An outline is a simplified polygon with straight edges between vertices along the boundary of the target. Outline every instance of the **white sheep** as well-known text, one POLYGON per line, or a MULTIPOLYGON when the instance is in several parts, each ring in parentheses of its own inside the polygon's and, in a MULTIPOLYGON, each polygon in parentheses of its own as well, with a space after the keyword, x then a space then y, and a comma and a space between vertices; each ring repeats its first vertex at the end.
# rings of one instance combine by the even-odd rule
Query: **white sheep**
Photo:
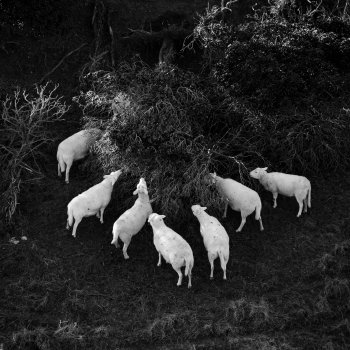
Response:
POLYGON ((133 206, 122 214, 115 222, 113 226, 113 239, 111 244, 114 244, 117 249, 118 247, 118 236, 123 242, 123 254, 125 259, 130 259, 127 253, 127 249, 131 241, 132 237, 138 233, 142 228, 146 222, 148 217, 152 212, 152 208, 150 202, 146 183, 144 179, 145 178, 141 178, 138 184, 136 190, 132 193, 135 195, 139 195, 133 206))
POLYGON ((83 159, 88 153, 90 148, 93 144, 101 135, 102 131, 96 128, 91 128, 89 129, 82 130, 72 135, 60 143, 57 150, 58 172, 58 176, 61 176, 61 172, 65 172, 65 181, 68 185, 69 181, 69 172, 72 165, 75 160, 83 159))
POLYGON ((274 204, 273 203, 273 208, 277 208, 277 198, 279 194, 290 197, 295 196, 296 199, 299 205, 299 209, 297 217, 301 217, 300 216, 304 207, 304 212, 307 212, 307 206, 311 209, 311 183, 306 177, 302 176, 288 174, 276 172, 267 173, 267 167, 263 168, 257 168, 249 173, 251 177, 259 180, 259 181, 266 190, 272 192, 274 204))
POLYGON ((157 266, 161 266, 161 257, 162 255, 166 262, 171 264, 173 268, 178 274, 179 278, 178 279, 177 286, 181 285, 183 276, 180 268, 185 265, 185 275, 188 276, 188 288, 192 287, 191 280, 191 272, 194 265, 194 259, 192 250, 189 244, 178 234, 166 225, 163 220, 166 216, 153 213, 149 216, 148 221, 151 225, 153 230, 153 240, 155 247, 159 254, 159 258, 157 266))
POLYGON ((211 216, 204 211, 208 208, 198 205, 193 205, 191 208, 193 213, 197 218, 200 224, 200 232, 203 238, 204 244, 208 253, 208 257, 211 267, 211 271, 210 278, 213 279, 214 265, 214 260, 219 257, 221 265, 223 272, 223 279, 226 280, 226 266, 229 259, 229 237, 225 229, 221 224, 215 217, 211 216))
POLYGON ((115 183, 121 174, 121 169, 108 175, 104 175, 104 180, 85 191, 74 198, 70 201, 67 207, 67 216, 68 214, 67 224, 66 228, 69 229, 73 223, 73 219, 75 220, 72 235, 76 238, 76 233, 77 227, 84 217, 92 216, 95 215, 99 218, 101 223, 103 223, 103 214, 105 209, 109 203, 111 198, 113 187, 115 183))
POLYGON ((235 211, 240 211, 242 220, 240 225, 236 231, 236 232, 240 232, 246 222, 246 217, 255 211, 255 219, 259 221, 261 231, 264 230, 261 217, 261 210, 262 206, 260 198, 257 192, 232 179, 228 178, 223 178, 215 174, 217 173, 210 173, 210 177, 211 183, 215 185, 218 191, 221 196, 225 201, 225 207, 223 217, 226 218, 228 205, 235 211))

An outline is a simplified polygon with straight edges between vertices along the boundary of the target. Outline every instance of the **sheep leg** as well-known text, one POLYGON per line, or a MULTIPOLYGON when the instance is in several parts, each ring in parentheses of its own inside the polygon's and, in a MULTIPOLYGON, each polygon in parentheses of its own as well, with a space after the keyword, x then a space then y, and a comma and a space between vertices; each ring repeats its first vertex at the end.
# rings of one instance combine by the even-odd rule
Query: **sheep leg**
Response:
POLYGON ((305 197, 303 201, 303 212, 306 213, 307 213, 307 197, 305 197))
POLYGON ((72 162, 68 162, 66 163, 66 167, 65 180, 66 184, 69 184, 69 175, 70 169, 72 165, 72 162))
POLYGON ((227 262, 224 257, 223 255, 219 255, 221 267, 223 271, 223 280, 224 280, 228 279, 226 277, 226 268, 227 262))
POLYGON ((214 265, 214 261, 215 259, 213 255, 209 253, 208 252, 208 257, 211 268, 210 279, 213 279, 214 265))
POLYGON ((178 278, 177 286, 180 286, 182 284, 182 280, 183 274, 182 276, 181 268, 177 268, 173 267, 176 272, 178 273, 179 279, 178 278))
POLYGON ((192 287, 191 278, 191 271, 189 271, 188 276, 188 288, 191 288, 192 287))
POLYGON ((58 164, 58 176, 61 177, 62 176, 59 162, 58 164))
POLYGON ((103 218, 103 216, 105 208, 101 208, 100 211, 100 221, 102 225, 104 223, 103 218))
POLYGON ((67 218, 66 229, 69 230, 70 229, 69 222, 69 218, 67 218))
POLYGON ((241 219, 242 217, 241 223, 237 230, 235 231, 237 232, 241 232, 242 229, 246 222, 246 217, 242 212, 241 214, 241 219))
POLYGON ((303 199, 300 195, 296 195, 296 198, 299 205, 299 210, 297 216, 297 217, 301 217, 300 216, 302 212, 303 206, 303 199))
POLYGON ((161 253, 159 252, 158 251, 159 255, 159 259, 157 265, 157 266, 161 266, 161 253))
POLYGON ((129 259, 129 257, 127 253, 127 249, 131 241, 131 239, 127 239, 129 240, 125 240, 124 243, 122 251, 123 251, 124 259, 127 259, 125 260, 129 259))
POLYGON ((261 217, 257 220, 259 220, 260 230, 260 231, 264 231, 264 229, 261 217))
POLYGON ((273 199, 274 205, 273 203, 273 208, 276 208, 277 206, 277 202, 278 192, 274 192, 273 195, 273 199))
POLYGON ((225 199, 225 204, 223 218, 226 218, 227 214, 227 212, 229 201, 228 199, 225 199))
POLYGON ((76 233, 77 227, 82 220, 82 218, 76 218, 75 221, 73 228, 72 235, 75 239, 76 236, 76 233))

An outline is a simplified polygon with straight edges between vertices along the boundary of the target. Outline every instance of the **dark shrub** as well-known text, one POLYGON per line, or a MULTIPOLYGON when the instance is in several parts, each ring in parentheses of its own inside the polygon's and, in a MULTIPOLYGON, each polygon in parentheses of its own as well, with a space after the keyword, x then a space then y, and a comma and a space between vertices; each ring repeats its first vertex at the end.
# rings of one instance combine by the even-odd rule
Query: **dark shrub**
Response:
POLYGON ((183 208, 187 211, 190 204, 201 203, 206 205, 218 203, 217 194, 210 190, 204 180, 209 171, 217 171, 222 175, 229 175, 236 178, 246 175, 243 158, 247 164, 259 158, 258 152, 243 149, 238 129, 249 110, 227 95, 226 91, 210 79, 198 76, 171 66, 161 70, 155 70, 137 61, 130 64, 123 64, 113 73, 98 72, 88 76, 86 82, 91 90, 82 93, 78 100, 84 109, 86 124, 102 126, 106 129, 105 136, 96 147, 98 158, 106 171, 115 168, 122 168, 131 173, 131 182, 136 185, 137 177, 144 176, 150 187, 151 196, 157 198, 158 209, 162 212, 174 214, 183 208), (116 105, 114 115, 111 115, 111 103, 113 99, 116 105))
POLYGON ((349 68, 347 57, 350 46, 350 40, 338 36, 332 32, 326 33, 308 23, 289 23, 278 18, 269 18, 261 22, 255 21, 239 26, 232 36, 230 42, 226 45, 225 53, 217 62, 214 67, 214 75, 221 83, 230 88, 233 95, 243 96, 257 107, 266 110, 277 108, 288 109, 297 107, 304 109, 313 104, 331 99, 338 98, 344 94, 344 85, 346 81, 339 70, 349 68))

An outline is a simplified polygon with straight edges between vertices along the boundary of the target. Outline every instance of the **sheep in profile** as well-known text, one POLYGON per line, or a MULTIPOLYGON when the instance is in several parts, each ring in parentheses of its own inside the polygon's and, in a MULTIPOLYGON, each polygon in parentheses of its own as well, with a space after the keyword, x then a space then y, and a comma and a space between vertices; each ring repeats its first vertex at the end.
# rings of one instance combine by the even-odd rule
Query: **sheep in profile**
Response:
POLYGON ((219 257, 221 265, 223 272, 223 279, 226 280, 226 266, 229 259, 229 237, 225 229, 221 224, 215 217, 211 216, 204 211, 208 208, 198 205, 193 205, 191 208, 193 213, 197 218, 200 224, 200 232, 203 238, 204 244, 208 253, 208 257, 211 267, 211 271, 210 278, 213 279, 214 265, 214 260, 219 257))
POLYGON ((288 174, 276 172, 267 173, 267 167, 263 168, 257 168, 249 173, 251 177, 259 180, 259 181, 266 190, 272 192, 274 204, 273 203, 273 208, 277 208, 277 200, 278 194, 290 197, 295 196, 296 199, 299 205, 299 209, 297 217, 300 217, 303 208, 305 213, 307 210, 307 206, 311 209, 311 183, 306 177, 302 176, 288 174))
POLYGON ((104 175, 104 180, 85 191, 74 198, 70 201, 67 207, 67 212, 68 216, 66 229, 69 229, 73 223, 73 219, 75 220, 72 233, 73 237, 76 237, 76 233, 77 227, 84 217, 92 216, 95 215, 99 218, 101 223, 103 223, 103 214, 105 209, 109 203, 111 198, 113 187, 115 183, 121 174, 121 169, 108 175, 104 175))
POLYGON ((261 217, 261 210, 262 206, 260 198, 257 192, 251 189, 236 181, 229 178, 223 178, 215 174, 217 173, 210 173, 210 179, 211 183, 215 185, 218 191, 221 196, 225 201, 225 207, 223 217, 226 218, 228 205, 232 208, 232 210, 241 212, 241 223, 236 232, 241 232, 242 228, 246 222, 247 215, 248 216, 255 211, 255 219, 259 221, 261 231, 264 230, 261 217))
POLYGON ((149 216, 148 221, 151 225, 153 230, 153 240, 155 247, 159 254, 159 258, 157 266, 161 266, 161 255, 166 261, 166 262, 171 264, 173 268, 178 274, 179 278, 178 279, 177 286, 181 285, 183 276, 180 268, 185 265, 185 275, 188 276, 188 288, 192 287, 191 280, 191 272, 194 265, 194 259, 192 250, 189 244, 178 234, 166 225, 163 220, 166 216, 153 213, 149 216))
POLYGON ((127 253, 127 249, 131 241, 132 237, 138 233, 142 228, 146 222, 148 217, 152 212, 152 208, 150 202, 146 183, 144 179, 145 178, 141 178, 138 184, 136 190, 132 193, 138 196, 133 206, 122 214, 115 222, 113 226, 113 239, 111 243, 115 245, 116 248, 118 248, 118 236, 124 243, 123 250, 123 254, 125 259, 130 259, 127 253))
POLYGON ((58 176, 61 176, 61 172, 65 172, 65 181, 68 185, 69 181, 69 172, 72 165, 75 160, 83 159, 88 153, 90 148, 93 144, 101 135, 102 131, 96 128, 89 128, 91 129, 82 130, 72 135, 60 143, 57 150, 58 172, 58 176))

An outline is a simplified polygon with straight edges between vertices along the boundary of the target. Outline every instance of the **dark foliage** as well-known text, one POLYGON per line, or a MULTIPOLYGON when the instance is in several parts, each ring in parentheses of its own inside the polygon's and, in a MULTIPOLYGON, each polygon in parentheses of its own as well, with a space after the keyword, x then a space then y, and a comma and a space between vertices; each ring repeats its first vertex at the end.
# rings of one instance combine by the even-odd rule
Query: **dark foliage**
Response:
POLYGON ((209 171, 216 171, 244 176, 245 165, 242 160, 249 162, 259 159, 259 153, 254 149, 242 151, 244 142, 240 134, 239 129, 243 119, 250 112, 239 101, 229 97, 224 89, 210 79, 195 75, 172 66, 155 70, 135 60, 132 64, 123 63, 114 73, 97 72, 86 77, 86 90, 78 100, 83 108, 87 125, 103 126, 106 131, 105 136, 96 148, 98 158, 106 170, 119 167, 131 172, 132 176, 145 176, 153 189, 152 195, 157 198, 161 211, 174 213, 183 209, 184 200, 200 201, 213 204, 214 197, 204 180, 209 171), (110 114, 112 102, 114 106, 114 115, 110 114))

